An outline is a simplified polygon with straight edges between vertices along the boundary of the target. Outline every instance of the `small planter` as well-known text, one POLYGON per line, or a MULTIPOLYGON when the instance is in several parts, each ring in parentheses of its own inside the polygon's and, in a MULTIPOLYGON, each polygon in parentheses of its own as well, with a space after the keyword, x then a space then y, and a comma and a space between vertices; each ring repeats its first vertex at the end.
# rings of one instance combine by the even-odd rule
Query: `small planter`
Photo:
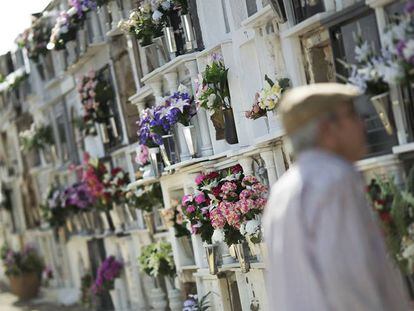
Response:
POLYGON ((150 234, 152 234, 152 235, 156 233, 155 217, 155 213, 153 212, 144 212, 143 215, 144 220, 146 227, 150 234))
POLYGON ((196 44, 196 40, 192 23, 191 16, 188 14, 184 14, 182 15, 181 16, 181 20, 184 32, 185 38, 186 51, 190 51, 195 50, 197 46, 196 44))
POLYGON ((194 125, 190 125, 182 128, 184 138, 190 154, 192 156, 190 157, 195 157, 197 153, 197 136, 196 129, 194 125))
POLYGON ((186 257, 190 258, 194 258, 194 254, 192 246, 190 237, 188 236, 184 236, 177 239, 179 244, 180 244, 185 253, 186 257))
POLYGON ((241 270, 243 273, 247 273, 250 269, 250 263, 249 259, 248 248, 247 243, 244 242, 242 243, 235 244, 233 245, 235 250, 236 256, 240 264, 241 270))
POLYGON ((99 123, 99 128, 101 135, 102 141, 105 145, 106 144, 110 142, 109 137, 109 135, 107 125, 106 123, 99 123))
POLYGON ((208 265, 210 274, 214 275, 218 273, 219 253, 218 245, 210 244, 211 245, 206 245, 204 246, 205 248, 207 260, 208 265))
POLYGON ((388 92, 387 92, 371 97, 370 100, 374 107, 387 133, 387 134, 392 135, 393 133, 393 117, 392 112, 391 103, 388 92))
POLYGON ((171 311, 181 311, 182 309, 183 303, 181 297, 181 293, 179 289, 174 288, 169 290, 168 291, 168 301, 169 307, 171 311))
POLYGON ((19 275, 12 275, 8 276, 10 281, 10 286, 11 292, 15 295, 21 300, 27 300, 37 297, 41 282, 39 273, 33 272, 31 273, 27 273, 19 275))
POLYGON ((179 161, 178 156, 178 154, 173 134, 170 134, 162 136, 163 143, 164 144, 160 145, 161 155, 163 159, 165 166, 169 166, 178 162, 179 161))
POLYGON ((230 108, 223 110, 223 111, 225 126, 225 140, 226 140, 228 144, 237 144, 238 142, 237 132, 236 129, 234 117, 232 108, 230 108))
POLYGON ((221 140, 225 139, 225 127, 224 116, 222 111, 215 111, 210 117, 216 132, 216 140, 221 140))
POLYGON ((158 159, 158 155, 160 151, 160 148, 156 147, 154 148, 149 148, 149 153, 150 157, 149 157, 152 169, 156 178, 160 176, 160 172, 158 159))

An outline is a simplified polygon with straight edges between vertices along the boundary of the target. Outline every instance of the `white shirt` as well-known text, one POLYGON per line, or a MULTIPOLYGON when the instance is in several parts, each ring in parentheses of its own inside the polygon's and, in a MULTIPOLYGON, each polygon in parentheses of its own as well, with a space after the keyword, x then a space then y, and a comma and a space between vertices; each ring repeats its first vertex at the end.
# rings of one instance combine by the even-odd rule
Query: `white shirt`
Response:
POLYGON ((332 154, 319 150, 303 152, 296 164, 274 185, 263 220, 266 240, 269 254, 267 265, 268 269, 267 287, 270 310, 313 310, 317 311, 332 310, 344 311, 375 310, 408 310, 408 302, 402 280, 396 268, 387 257, 385 246, 378 226, 373 217, 373 213, 366 203, 363 183, 359 174, 350 163, 332 154))

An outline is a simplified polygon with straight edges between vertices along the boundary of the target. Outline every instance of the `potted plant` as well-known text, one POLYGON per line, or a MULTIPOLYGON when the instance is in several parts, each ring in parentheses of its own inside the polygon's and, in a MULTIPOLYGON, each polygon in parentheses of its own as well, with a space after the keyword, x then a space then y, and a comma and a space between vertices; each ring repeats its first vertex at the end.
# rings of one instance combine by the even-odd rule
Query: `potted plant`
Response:
POLYGON ((1 255, 6 275, 9 277, 11 292, 17 296, 22 300, 30 299, 36 297, 41 283, 41 275, 44 268, 44 262, 36 250, 32 246, 28 245, 25 246, 22 251, 14 251, 7 246, 9 245, 4 245, 1 251, 1 255))
POLYGON ((44 202, 40 207, 42 211, 42 216, 44 221, 48 223, 50 227, 54 228, 63 227, 68 216, 68 210, 66 209, 62 200, 63 190, 59 187, 55 186, 51 186, 47 193, 47 196, 44 202))
POLYGON ((117 294, 115 290, 115 283, 116 279, 120 278, 124 267, 123 263, 115 258, 114 256, 109 256, 102 262, 97 271, 97 275, 93 285, 92 286, 92 292, 96 295, 102 294, 104 292, 109 291, 113 303, 116 310, 119 310, 119 306, 123 304, 118 298, 117 294))
MULTIPOLYGON (((143 247, 141 250, 141 254, 138 258, 141 270, 155 279, 158 285, 156 291, 158 298, 162 298, 162 297, 159 293, 161 282, 161 278, 165 277, 170 280, 171 287, 168 291, 169 305, 172 310, 176 310, 177 306, 181 306, 182 304, 179 290, 174 287, 174 278, 176 275, 176 270, 173 257, 171 243, 160 241, 143 247)), ((158 299, 158 301, 152 302, 156 304, 162 303, 162 299, 158 299)))
POLYGON ((156 230, 155 217, 154 209, 162 205, 162 192, 161 187, 159 183, 148 185, 129 192, 127 196, 128 198, 128 205, 143 212, 143 216, 145 224, 148 230, 151 234, 155 234, 156 230))

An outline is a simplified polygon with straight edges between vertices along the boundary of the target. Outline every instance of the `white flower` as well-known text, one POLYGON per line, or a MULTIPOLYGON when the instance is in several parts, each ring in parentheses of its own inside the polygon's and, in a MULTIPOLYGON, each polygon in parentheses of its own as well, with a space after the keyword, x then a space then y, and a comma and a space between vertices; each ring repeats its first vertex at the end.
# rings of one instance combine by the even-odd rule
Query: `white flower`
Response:
POLYGON ((158 21, 162 18, 163 14, 158 10, 155 10, 153 13, 152 18, 154 21, 158 21))
POLYGON ((383 61, 375 61, 374 64, 379 74, 386 83, 390 84, 394 84, 404 76, 403 68, 401 67, 399 63, 392 61, 387 62, 383 61))
POLYGON ((247 221, 245 225, 245 230, 247 235, 253 235, 259 232, 261 228, 261 224, 260 220, 252 219, 254 220, 247 221))
POLYGON ((407 259, 413 256, 414 256, 414 243, 413 243, 409 245, 405 248, 405 249, 402 254, 403 257, 407 259))
POLYGON ((169 10, 171 8, 171 4, 169 0, 165 1, 164 0, 161 4, 162 8, 165 10, 169 10))
POLYGON ((367 60, 371 52, 371 48, 367 41, 364 41, 362 45, 360 46, 355 47, 355 58, 358 62, 362 62, 367 60))
POLYGON ((215 94, 211 94, 208 98, 208 104, 207 102, 208 108, 212 108, 213 107, 217 96, 215 94))
POLYGON ((412 39, 411 39, 407 41, 405 46, 403 50, 403 55, 406 60, 410 61, 411 59, 414 55, 414 40, 412 39))
POLYGON ((219 229, 215 229, 212 236, 212 242, 213 244, 220 243, 224 241, 224 234, 223 230, 219 229))
POLYGON ((188 88, 185 86, 186 85, 180 84, 178 88, 178 92, 183 93, 189 93, 189 92, 188 88))

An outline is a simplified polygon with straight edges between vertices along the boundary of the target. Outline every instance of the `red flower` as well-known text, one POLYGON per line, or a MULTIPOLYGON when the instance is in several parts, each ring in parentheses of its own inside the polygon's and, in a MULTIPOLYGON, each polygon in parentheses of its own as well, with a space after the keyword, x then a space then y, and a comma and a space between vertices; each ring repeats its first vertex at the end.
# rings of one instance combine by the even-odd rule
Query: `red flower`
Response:
POLYGON ((389 224, 392 220, 391 214, 388 212, 380 212, 380 218, 384 223, 389 224))
POLYGON ((111 171, 111 175, 114 176, 118 174, 118 173, 122 171, 123 170, 119 167, 115 167, 117 168, 113 168, 111 171))
POLYGON ((238 164, 236 165, 231 168, 231 172, 232 174, 236 174, 243 171, 242 166, 238 164))
POLYGON ((221 186, 219 186, 212 188, 211 193, 212 191, 212 193, 215 197, 219 197, 221 190, 221 186))
POLYGON ((206 179, 209 180, 214 179, 219 177, 219 173, 217 172, 212 172, 206 175, 206 179))

